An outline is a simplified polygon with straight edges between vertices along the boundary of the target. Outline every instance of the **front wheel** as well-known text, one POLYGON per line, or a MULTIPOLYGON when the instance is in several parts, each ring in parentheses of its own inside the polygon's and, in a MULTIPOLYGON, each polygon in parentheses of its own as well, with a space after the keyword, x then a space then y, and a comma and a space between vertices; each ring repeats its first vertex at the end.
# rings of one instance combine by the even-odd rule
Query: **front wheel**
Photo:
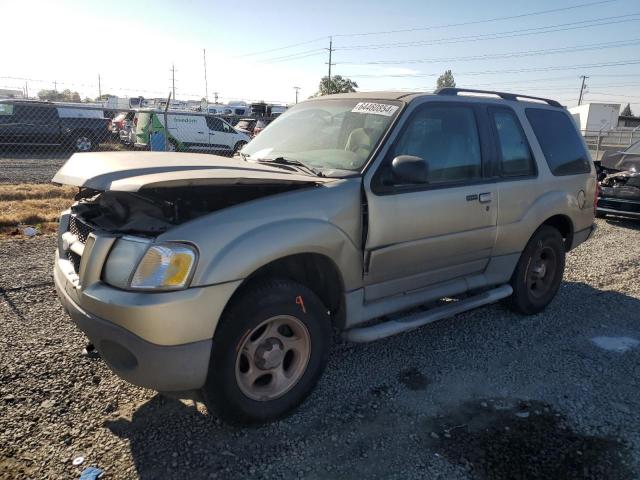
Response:
POLYGON ((550 226, 544 225, 535 232, 522 253, 511 280, 511 285, 513 289, 513 295, 506 300, 507 304, 512 310, 529 315, 542 311, 554 298, 560 286, 563 275, 565 263, 565 250, 562 236, 558 230, 550 226))
POLYGON ((246 141, 240 141, 236 143, 233 150, 234 154, 240 151, 247 143, 246 141))
POLYGON ((331 324, 327 309, 316 295, 304 286, 288 280, 273 280, 260 283, 248 289, 236 299, 223 316, 215 334, 207 381, 201 392, 206 405, 227 422, 244 424, 265 422, 277 419, 289 413, 305 399, 315 386, 325 367, 331 342, 331 324))

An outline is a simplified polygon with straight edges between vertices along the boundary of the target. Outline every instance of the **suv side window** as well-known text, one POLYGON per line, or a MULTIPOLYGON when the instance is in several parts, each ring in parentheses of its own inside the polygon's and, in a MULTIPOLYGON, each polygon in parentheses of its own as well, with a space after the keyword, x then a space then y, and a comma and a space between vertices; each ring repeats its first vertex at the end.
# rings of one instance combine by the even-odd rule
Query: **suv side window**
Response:
POLYGON ((590 173, 590 167, 589 158, 573 122, 564 112, 538 108, 526 108, 526 114, 541 147, 548 165, 552 173, 557 176, 590 173))
POLYGON ((224 131, 223 128, 223 122, 218 118, 211 116, 207 116, 206 118, 206 122, 209 129, 212 130, 221 132, 224 131))
POLYGON ((500 155, 500 175, 507 177, 532 176, 536 174, 535 163, 527 140, 518 118, 512 110, 504 108, 495 108, 491 107, 489 111, 495 131, 500 155))
POLYGON ((429 165, 429 184, 472 181, 482 177, 482 160, 479 133, 474 111, 471 107, 462 105, 443 105, 425 104, 417 109, 409 118, 392 149, 389 161, 400 155, 414 155, 425 159, 429 165))

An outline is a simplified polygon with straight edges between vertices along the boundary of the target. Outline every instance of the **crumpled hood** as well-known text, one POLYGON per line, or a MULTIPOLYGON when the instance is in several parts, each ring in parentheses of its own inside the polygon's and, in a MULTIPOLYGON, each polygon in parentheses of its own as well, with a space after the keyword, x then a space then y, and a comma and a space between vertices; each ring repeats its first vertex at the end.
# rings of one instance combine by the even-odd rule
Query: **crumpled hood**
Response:
POLYGON ((333 179, 309 176, 267 165, 244 161, 240 159, 203 154, 158 152, 92 152, 75 154, 65 163, 52 179, 53 183, 89 188, 101 191, 119 191, 136 192, 143 188, 201 185, 227 185, 323 183, 333 179))
POLYGON ((625 154, 617 150, 609 150, 605 151, 600 162, 601 166, 610 170, 640 172, 640 154, 625 154))

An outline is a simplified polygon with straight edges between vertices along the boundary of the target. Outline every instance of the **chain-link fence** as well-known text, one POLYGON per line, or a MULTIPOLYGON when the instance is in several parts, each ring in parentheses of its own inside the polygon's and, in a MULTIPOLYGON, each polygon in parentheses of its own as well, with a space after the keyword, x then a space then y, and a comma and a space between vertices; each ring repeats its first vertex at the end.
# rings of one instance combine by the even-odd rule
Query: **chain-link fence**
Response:
MULTIPOLYGON (((96 151, 128 151, 132 152, 149 151, 173 151, 206 153, 231 156, 240 149, 274 119, 270 116, 258 115, 251 116, 223 115, 197 111, 156 108, 114 109, 93 105, 9 99, 0 101, 0 163, 11 166, 11 162, 21 162, 25 169, 37 168, 41 165, 51 165, 47 175, 63 164, 73 153, 96 151)), ((0 168, 0 182, 25 181, 21 178, 11 179, 7 173, 8 168, 0 168)), ((18 177, 26 175, 28 181, 29 173, 16 171, 18 177)), ((47 181, 38 177, 36 181, 47 181)))

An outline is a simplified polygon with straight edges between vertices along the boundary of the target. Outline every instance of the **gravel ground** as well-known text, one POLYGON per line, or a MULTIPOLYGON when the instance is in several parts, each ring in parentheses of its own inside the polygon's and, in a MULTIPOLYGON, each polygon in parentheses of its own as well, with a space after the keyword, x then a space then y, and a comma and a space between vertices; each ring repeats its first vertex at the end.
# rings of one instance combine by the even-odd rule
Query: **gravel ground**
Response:
POLYGON ((70 154, 62 151, 43 154, 25 153, 18 151, 0 152, 0 183, 10 183, 14 184, 23 183, 49 183, 57 171, 65 162, 69 158, 70 154))
POLYGON ((71 325, 56 299, 50 274, 54 243, 53 237, 0 241, 0 478, 78 478, 83 467, 94 465, 106 470, 107 478, 322 478, 561 479, 586 478, 619 479, 640 478, 640 347, 617 352, 597 347, 593 337, 627 337, 640 340, 640 224, 600 221, 596 237, 569 255, 565 279, 558 296, 545 312, 531 317, 518 316, 495 304, 390 339, 363 345, 338 343, 333 350, 330 364, 317 389, 298 411, 283 421, 257 428, 241 429, 225 426, 198 404, 164 398, 154 392, 130 386, 113 375, 99 359, 83 357, 84 336, 71 325), (81 467, 72 466, 72 459, 80 455, 86 457, 81 467))

